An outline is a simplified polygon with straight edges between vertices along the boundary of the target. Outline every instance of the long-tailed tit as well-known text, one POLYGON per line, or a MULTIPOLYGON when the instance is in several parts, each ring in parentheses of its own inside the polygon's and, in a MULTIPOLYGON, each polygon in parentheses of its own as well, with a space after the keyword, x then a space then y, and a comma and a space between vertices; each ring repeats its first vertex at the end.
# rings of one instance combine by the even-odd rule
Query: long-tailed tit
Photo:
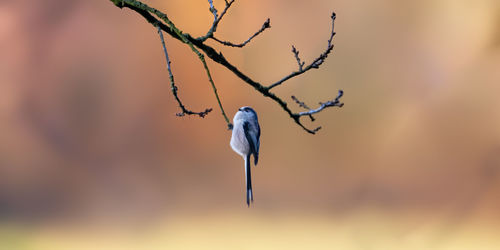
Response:
POLYGON ((254 164, 257 165, 259 157, 260 139, 260 128, 256 112, 250 107, 243 107, 238 110, 233 119, 233 129, 230 144, 233 150, 242 156, 245 162, 245 170, 247 193, 246 201, 248 206, 250 205, 250 201, 253 201, 252 185, 251 180, 250 157, 253 153, 254 159, 254 164))

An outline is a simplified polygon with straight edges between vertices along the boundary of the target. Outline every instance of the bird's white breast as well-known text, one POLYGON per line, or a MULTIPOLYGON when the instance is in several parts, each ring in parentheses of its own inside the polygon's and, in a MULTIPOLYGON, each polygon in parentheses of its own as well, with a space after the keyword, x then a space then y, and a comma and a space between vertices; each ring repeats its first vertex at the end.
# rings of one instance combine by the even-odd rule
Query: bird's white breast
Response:
POLYGON ((244 156, 250 153, 250 147, 245 135, 245 133, 243 127, 243 122, 240 120, 235 120, 230 143, 230 144, 233 150, 239 154, 243 156, 244 156))

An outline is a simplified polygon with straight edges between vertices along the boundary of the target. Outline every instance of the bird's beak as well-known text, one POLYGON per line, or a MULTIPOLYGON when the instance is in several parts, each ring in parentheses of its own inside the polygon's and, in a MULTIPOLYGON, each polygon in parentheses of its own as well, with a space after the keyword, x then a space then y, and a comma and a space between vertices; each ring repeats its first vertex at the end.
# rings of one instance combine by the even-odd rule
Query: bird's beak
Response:
POLYGON ((240 109, 239 107, 238 111, 242 111, 241 107, 240 109))

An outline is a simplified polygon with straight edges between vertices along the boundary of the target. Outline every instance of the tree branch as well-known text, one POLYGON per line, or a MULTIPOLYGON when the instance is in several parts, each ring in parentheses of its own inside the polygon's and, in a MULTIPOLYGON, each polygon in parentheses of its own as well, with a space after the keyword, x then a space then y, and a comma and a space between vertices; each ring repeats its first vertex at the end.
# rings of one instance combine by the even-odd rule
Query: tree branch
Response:
MULTIPOLYGON (((288 107, 287 103, 270 91, 273 88, 281 84, 287 80, 303 73, 313 68, 318 68, 324 61, 333 48, 332 39, 335 34, 334 27, 335 13, 332 14, 332 32, 328 41, 327 49, 316 59, 309 65, 301 70, 293 72, 279 81, 267 87, 247 76, 225 58, 222 53, 217 51, 212 47, 205 44, 204 41, 208 38, 194 38, 190 35, 181 31, 168 19, 167 15, 136 0, 109 0, 120 8, 128 8, 136 12, 142 16, 155 27, 159 27, 174 38, 179 40, 188 45, 198 56, 202 62, 217 99, 220 108, 223 116, 227 123, 229 128, 231 128, 231 124, 224 111, 220 102, 216 89, 205 61, 204 56, 197 48, 204 52, 209 58, 225 67, 246 83, 254 88, 263 95, 271 99, 279 105, 294 121, 297 124, 309 133, 314 134, 318 131, 318 128, 314 129, 309 129, 303 125, 300 119, 303 116, 302 113, 295 113, 288 107), (161 21, 154 17, 155 16, 162 20, 161 21)), ((226 2, 226 8, 217 19, 217 25, 225 12, 234 1, 226 2)), ((313 113, 318 113, 326 108, 322 108, 313 113)), ((341 95, 336 98, 338 101, 341 95)))
POLYGON ((224 41, 220 40, 213 36, 211 38, 216 41, 224 45, 232 47, 239 47, 239 48, 243 47, 253 39, 265 30, 271 27, 270 24, 270 19, 268 18, 264 24, 262 26, 260 30, 259 30, 250 37, 245 41, 243 43, 237 44, 232 43, 227 41, 224 41))
POLYGON ((301 112, 297 114, 300 116, 308 116, 313 114, 318 113, 324 109, 330 107, 338 107, 340 108, 344 106, 344 103, 340 102, 340 99, 343 95, 343 91, 339 89, 337 97, 334 100, 328 101, 324 103, 320 102, 319 105, 321 106, 315 109, 310 109, 307 111, 301 112))
POLYGON ((218 25, 221 20, 231 6, 234 2, 236 0, 233 0, 229 1, 225 0, 226 5, 220 16, 217 15, 217 10, 214 6, 212 0, 208 0, 210 7, 210 11, 214 16, 214 20, 211 27, 205 36, 203 36, 196 39, 203 42, 209 38, 213 37, 213 35, 216 31, 218 25))
POLYGON ((212 108, 208 108, 204 111, 200 112, 195 112, 187 109, 183 104, 178 96, 178 88, 175 84, 174 77, 171 68, 171 63, 166 47, 162 31, 160 27, 161 26, 157 26, 162 45, 166 60, 168 73, 169 73, 169 77, 171 85, 171 89, 174 96, 182 112, 176 114, 177 116, 192 115, 197 115, 202 118, 204 118, 208 113, 212 111, 212 108))
MULTIPOLYGON (((292 94, 291 99, 294 100, 299 106, 299 107, 303 108, 307 110, 311 110, 310 109, 305 103, 300 101, 293 95, 292 94)), ((309 115, 310 118, 312 122, 316 120, 315 119, 312 115, 309 115)))
POLYGON ((146 18, 146 20, 155 26, 160 28, 175 38, 180 40, 189 46, 194 53, 198 56, 203 65, 217 100, 219 107, 224 118, 227 124, 228 128, 231 128, 232 126, 224 110, 217 92, 216 88, 205 60, 204 55, 195 48, 192 41, 192 37, 187 34, 183 34, 165 14, 139 1, 133 0, 110 0, 117 6, 121 8, 126 7, 136 11, 146 18), (155 15, 166 23, 166 25, 157 19, 153 17, 150 13, 155 15), (189 36, 191 40, 188 39, 189 36))
POLYGON ((299 66, 299 70, 295 71, 269 86, 268 89, 271 89, 282 84, 284 82, 294 77, 302 74, 308 71, 313 68, 318 69, 319 67, 324 61, 327 57, 329 53, 333 50, 334 45, 332 43, 333 38, 336 33, 335 34, 334 27, 334 22, 336 18, 336 14, 332 12, 331 20, 332 18, 332 28, 329 40, 328 41, 327 47, 325 51, 317 58, 304 68, 303 69, 304 62, 301 62, 299 56, 298 57, 298 52, 292 44, 292 51, 298 62, 299 66))
MULTIPOLYGON (((309 116, 311 120, 311 121, 315 121, 315 119, 312 115, 316 113, 318 113, 325 109, 329 107, 338 107, 340 108, 344 106, 344 103, 340 102, 340 99, 343 95, 343 91, 339 89, 337 97, 334 100, 328 101, 324 103, 320 102, 319 105, 320 105, 318 108, 314 109, 310 109, 305 103, 298 100, 295 96, 291 96, 292 99, 301 107, 305 109, 307 109, 307 111, 301 112, 297 114, 299 117, 304 116, 309 116)), ((321 129, 321 126, 317 127, 312 131, 316 132, 321 129)))
POLYGON ((292 45, 292 52, 297 61, 299 69, 299 71, 303 71, 303 67, 305 63, 306 62, 301 61, 300 57, 299 56, 299 51, 294 47, 296 46, 292 45))

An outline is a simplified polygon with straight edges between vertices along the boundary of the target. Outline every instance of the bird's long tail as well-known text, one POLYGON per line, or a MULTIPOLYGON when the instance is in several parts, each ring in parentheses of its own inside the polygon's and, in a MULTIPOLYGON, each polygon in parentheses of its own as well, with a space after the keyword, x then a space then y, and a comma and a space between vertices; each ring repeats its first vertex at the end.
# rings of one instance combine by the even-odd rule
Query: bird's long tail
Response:
POLYGON ((250 157, 250 154, 246 156, 245 161, 245 174, 246 178, 247 194, 247 195, 246 199, 248 207, 250 204, 250 202, 253 202, 253 196, 251 178, 250 157))

